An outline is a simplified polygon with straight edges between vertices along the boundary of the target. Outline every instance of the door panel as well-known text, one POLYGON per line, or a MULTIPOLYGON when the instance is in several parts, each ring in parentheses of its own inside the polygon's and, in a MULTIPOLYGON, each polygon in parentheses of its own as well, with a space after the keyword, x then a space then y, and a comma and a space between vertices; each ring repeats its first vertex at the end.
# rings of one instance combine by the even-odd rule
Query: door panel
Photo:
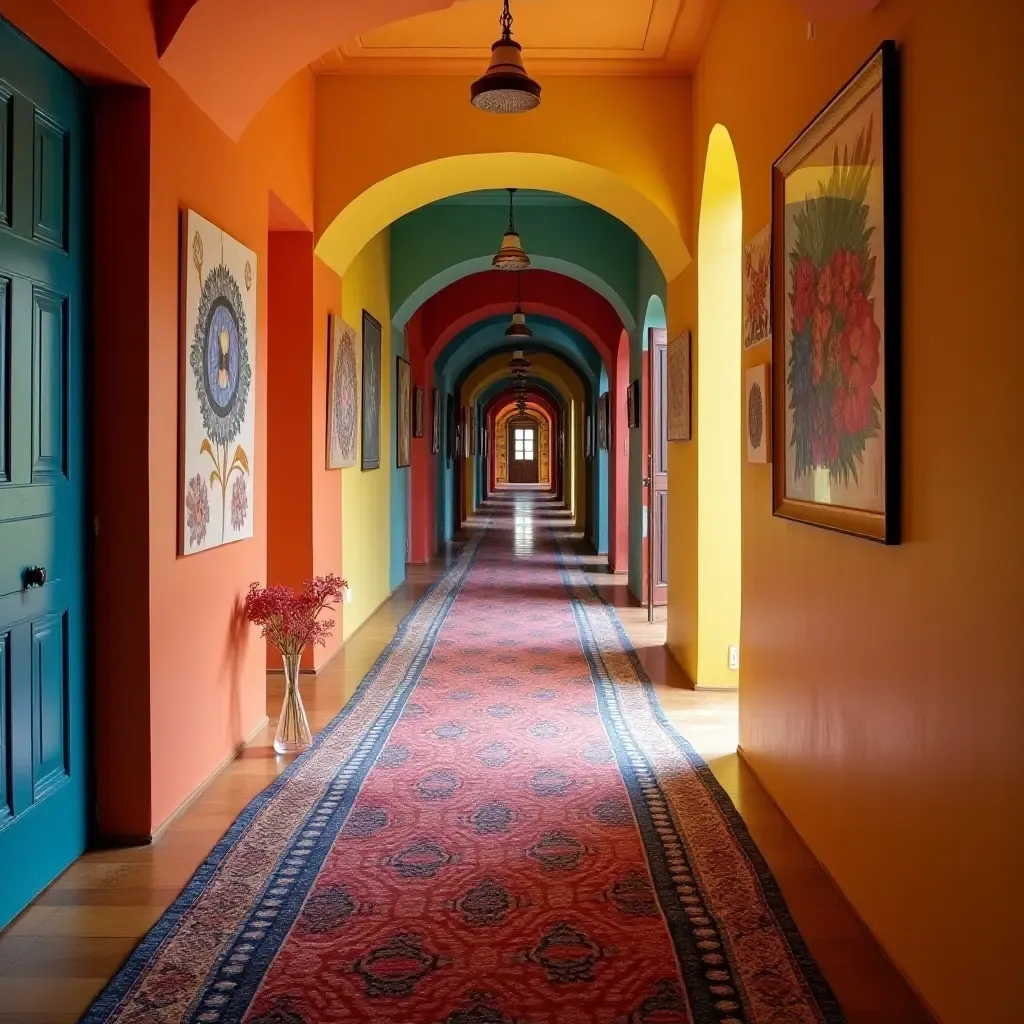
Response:
POLYGON ((661 328, 651 328, 649 334, 649 381, 650 399, 648 405, 649 457, 650 485, 648 489, 649 512, 648 517, 649 542, 648 587, 648 603, 655 605, 667 605, 667 500, 668 478, 667 417, 667 332, 661 328))
POLYGON ((0 702, 0 928, 84 849, 87 831, 84 599, 85 571, 84 359, 86 237, 82 186, 86 125, 83 90, 76 80, 4 22, 0 21, 0 702))
POLYGON ((509 483, 537 483, 539 478, 538 463, 538 431, 534 421, 511 421, 508 428, 509 483))

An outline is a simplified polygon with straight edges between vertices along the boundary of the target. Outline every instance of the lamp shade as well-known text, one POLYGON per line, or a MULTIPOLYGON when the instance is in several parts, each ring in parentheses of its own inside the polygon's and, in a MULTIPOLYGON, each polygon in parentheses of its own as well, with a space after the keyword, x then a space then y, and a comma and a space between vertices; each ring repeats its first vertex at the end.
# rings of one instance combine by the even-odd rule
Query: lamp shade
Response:
POLYGON ((511 322, 505 331, 505 337, 511 339, 532 338, 532 330, 527 326, 525 316, 518 304, 513 314, 511 322))
POLYGON ((520 44, 510 38, 510 17, 509 28, 503 31, 502 37, 492 45, 490 62, 485 74, 471 85, 471 103, 482 111, 505 114, 526 112, 537 107, 540 102, 541 86, 530 77, 523 66, 520 44))
POLYGON ((530 267, 530 260, 522 246, 519 234, 513 231, 505 233, 501 247, 492 259, 492 266, 496 269, 508 271, 518 271, 530 267))

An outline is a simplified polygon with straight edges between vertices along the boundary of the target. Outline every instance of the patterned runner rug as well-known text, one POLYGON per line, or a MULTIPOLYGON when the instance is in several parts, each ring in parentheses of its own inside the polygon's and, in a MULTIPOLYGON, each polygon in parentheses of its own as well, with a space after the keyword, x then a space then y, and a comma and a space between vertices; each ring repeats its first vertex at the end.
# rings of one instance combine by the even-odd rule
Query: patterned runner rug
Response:
POLYGON ((353 699, 303 756, 249 806, 85 1017, 86 1023, 303 1024, 368 1021, 390 1024, 836 1024, 843 1016, 789 919, 776 885, 732 805, 700 757, 668 725, 614 612, 595 592, 575 556, 546 531, 512 551, 509 534, 476 534, 455 563, 416 606, 353 699))

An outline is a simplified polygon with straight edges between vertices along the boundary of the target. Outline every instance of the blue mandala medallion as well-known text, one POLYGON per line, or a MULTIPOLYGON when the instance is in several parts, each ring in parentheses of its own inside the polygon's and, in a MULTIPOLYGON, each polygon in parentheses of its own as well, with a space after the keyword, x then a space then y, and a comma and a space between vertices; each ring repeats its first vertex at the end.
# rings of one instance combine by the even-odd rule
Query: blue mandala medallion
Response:
POLYGON ((238 284, 226 266, 218 265, 209 272, 201 293, 190 355, 190 364, 194 376, 196 393, 207 437, 216 444, 226 445, 235 440, 240 432, 252 379, 246 320, 238 284))

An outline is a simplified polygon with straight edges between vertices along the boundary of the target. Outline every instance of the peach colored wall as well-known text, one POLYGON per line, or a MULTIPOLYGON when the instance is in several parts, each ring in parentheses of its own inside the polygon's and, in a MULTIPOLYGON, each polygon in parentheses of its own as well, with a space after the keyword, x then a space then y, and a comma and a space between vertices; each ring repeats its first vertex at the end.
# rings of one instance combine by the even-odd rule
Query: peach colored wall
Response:
POLYGON ((309 189, 303 173, 311 174, 312 138, 303 134, 313 96, 309 75, 294 80, 256 119, 239 144, 232 143, 194 108, 176 86, 162 82, 152 88, 153 112, 151 208, 150 375, 150 424, 176 425, 178 405, 178 210, 191 206, 257 252, 258 266, 256 377, 257 425, 254 477, 255 538, 188 558, 178 558, 175 545, 178 484, 176 429, 150 429, 150 540, 152 824, 156 828, 258 724, 265 714, 264 650, 255 633, 238 620, 238 609, 249 581, 264 578, 267 552, 267 345, 267 254, 269 185, 299 216, 308 216, 309 189))
MULTIPOLYGON (((341 279, 318 258, 314 256, 313 279, 312 372, 312 531, 313 573, 317 575, 333 573, 344 576, 342 561, 342 470, 326 470, 327 405, 328 381, 328 320, 331 313, 341 316, 342 304, 341 279)), ((319 670, 341 649, 344 632, 343 607, 339 606, 331 615, 335 622, 335 629, 326 646, 316 648, 313 654, 313 667, 319 670)))
MULTIPOLYGON (((1024 367, 1018 308, 1024 216, 1018 178, 1024 152, 1024 66, 1019 55, 1024 6, 1012 0, 977 6, 951 0, 887 0, 871 15, 840 24, 819 24, 812 43, 798 5, 780 0, 725 0, 695 80, 695 194, 712 126, 721 121, 734 141, 741 178, 746 240, 770 219, 770 164, 886 36, 900 42, 903 73, 904 377, 904 543, 892 549, 772 517, 770 468, 743 464, 743 578, 740 728, 743 751, 772 794, 895 960, 945 1024, 1018 1019, 1020 1002, 1011 979, 1024 961, 1021 809, 1024 805, 1024 772, 1019 733, 1024 714, 1024 650, 1019 639, 1024 583, 1017 390, 1024 367)), ((670 331, 693 325, 695 293, 693 266, 669 290, 670 331)), ((671 467, 673 529, 686 527, 685 495, 679 494, 680 456, 671 467)), ((674 643, 693 634, 692 611, 669 616, 674 643)))

